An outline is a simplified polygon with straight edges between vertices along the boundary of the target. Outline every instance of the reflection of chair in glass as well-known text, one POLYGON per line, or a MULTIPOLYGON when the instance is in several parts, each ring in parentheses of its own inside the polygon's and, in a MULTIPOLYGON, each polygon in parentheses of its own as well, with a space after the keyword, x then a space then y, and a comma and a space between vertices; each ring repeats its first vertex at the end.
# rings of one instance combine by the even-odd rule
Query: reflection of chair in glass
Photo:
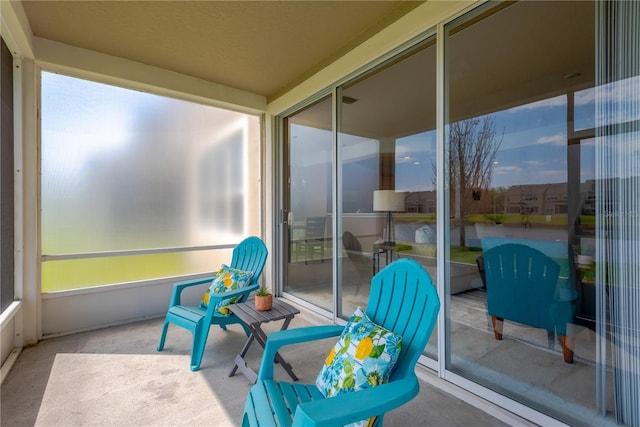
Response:
POLYGON ((321 216, 319 217, 307 217, 305 225, 305 238, 301 248, 304 252, 305 260, 305 265, 310 260, 314 260, 316 255, 319 255, 321 263, 324 261, 325 237, 325 225, 326 217, 321 216))
POLYGON ((210 285, 214 277, 208 277, 175 283, 163 327, 159 344, 156 350, 163 351, 168 327, 171 323, 191 331, 193 337, 190 369, 196 372, 200 367, 209 331, 211 325, 216 324, 225 331, 227 325, 241 324, 248 336, 250 332, 235 314, 223 315, 216 308, 217 303, 234 297, 236 303, 243 302, 251 293, 259 288, 258 282, 267 259, 268 251, 263 241, 257 237, 253 236, 245 239, 234 248, 230 267, 253 272, 251 280, 246 286, 217 295, 211 295, 207 308, 182 305, 181 300, 182 291, 189 287, 205 284, 210 285))
POLYGON ((484 263, 484 259, 482 255, 481 255, 476 258, 476 262, 480 276, 481 276, 482 286, 483 284, 482 289, 486 289, 486 279, 484 263))
MULTIPOLYGON (((345 326, 335 325, 313 326, 272 332, 268 337, 257 380, 246 399, 242 426, 305 426, 309 425, 340 426, 375 417, 374 426, 382 426, 385 413, 401 406, 415 397, 420 389, 415 369, 416 362, 424 350, 433 330, 440 305, 436 290, 429 275, 415 260, 401 259, 386 267, 371 280, 371 292, 365 313, 372 323, 402 336, 399 356, 388 382, 374 386, 362 385, 359 390, 326 397, 315 384, 292 383, 274 380, 274 357, 282 346, 301 344, 338 336, 343 332, 345 326)), ((347 362, 344 369, 355 369, 344 374, 373 385, 378 376, 372 374, 369 380, 365 367, 375 373, 383 366, 382 362, 369 364, 373 359, 365 355, 362 367, 357 369, 347 362)), ((375 349, 363 344, 364 354, 387 351, 383 348, 375 349)), ((343 352, 332 358, 339 368, 343 352)), ((362 335, 356 340, 371 341, 370 337, 362 335)), ((361 346, 357 346, 358 352, 362 351, 361 346)))
POLYGON ((573 359, 570 338, 566 335, 567 323, 571 323, 573 316, 573 305, 571 301, 561 301, 556 298, 556 291, 559 277, 560 267, 554 260, 536 249, 520 244, 503 244, 484 251, 483 256, 486 285, 488 313, 491 317, 495 339, 502 340, 503 319, 509 320, 533 327, 546 329, 550 334, 558 332, 565 362, 572 363, 573 359))
POLYGON ((345 231, 343 234, 343 246, 348 258, 356 269, 359 275, 359 277, 355 293, 357 295, 363 282, 367 283, 371 281, 372 267, 372 261, 371 257, 366 255, 363 253, 360 241, 349 231, 345 231))

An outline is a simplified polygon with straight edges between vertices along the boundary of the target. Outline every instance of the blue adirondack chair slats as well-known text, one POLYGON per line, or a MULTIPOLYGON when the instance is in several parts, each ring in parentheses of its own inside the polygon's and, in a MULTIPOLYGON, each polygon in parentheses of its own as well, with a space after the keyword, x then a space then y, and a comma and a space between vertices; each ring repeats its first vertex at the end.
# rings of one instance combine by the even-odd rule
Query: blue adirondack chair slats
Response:
POLYGON ((220 301, 235 298, 237 303, 243 302, 251 293, 259 288, 258 282, 264 267, 268 253, 267 249, 263 241, 257 237, 252 236, 245 239, 234 248, 230 267, 254 272, 250 282, 244 287, 218 295, 210 295, 207 309, 199 306, 187 306, 181 304, 181 295, 184 289, 195 286, 204 285, 210 285, 214 277, 203 278, 179 282, 174 285, 157 350, 162 351, 164 347, 169 324, 171 323, 189 330, 193 336, 190 367, 191 371, 197 371, 200 367, 210 327, 215 324, 226 330, 226 326, 240 323, 248 337, 250 331, 234 314, 224 315, 218 312, 215 308, 220 301))
POLYGON ((345 327, 336 325, 307 327, 274 332, 269 335, 263 356, 257 382, 251 389, 246 401, 242 424, 246 426, 341 426, 376 416, 373 426, 381 426, 385 413, 402 405, 416 396, 419 390, 419 383, 414 370, 418 359, 425 347, 434 328, 440 305, 436 290, 427 272, 415 260, 401 259, 392 263, 376 275, 372 280, 370 296, 365 314, 378 325, 402 335, 402 350, 395 369, 387 384, 326 398, 314 384, 289 383, 274 380, 274 356, 282 346, 304 343, 339 336, 345 327))
POLYGON ((560 267, 553 259, 536 249, 522 244, 509 243, 496 246, 483 252, 487 297, 487 309, 492 321, 495 339, 501 340, 503 336, 503 319, 509 320, 533 327, 546 329, 551 334, 558 332, 565 362, 573 363, 573 352, 571 348, 571 339, 567 335, 567 324, 572 322, 575 308, 572 301, 564 301, 557 298, 556 293, 560 271, 560 267))

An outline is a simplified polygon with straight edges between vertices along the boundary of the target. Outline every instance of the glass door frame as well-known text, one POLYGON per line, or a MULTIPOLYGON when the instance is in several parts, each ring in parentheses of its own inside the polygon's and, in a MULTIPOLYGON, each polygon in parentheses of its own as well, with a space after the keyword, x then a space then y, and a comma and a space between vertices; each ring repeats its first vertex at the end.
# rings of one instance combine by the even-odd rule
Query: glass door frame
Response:
MULTIPOLYGON (((273 176, 274 200, 273 209, 274 225, 274 242, 277 256, 274 264, 274 276, 276 280, 276 295, 284 296, 303 307, 335 323, 347 323, 336 317, 335 298, 335 286, 336 266, 337 262, 333 262, 332 280, 333 294, 332 311, 326 310, 283 290, 287 276, 287 261, 289 257, 289 231, 288 227, 289 213, 291 212, 289 188, 290 173, 288 161, 290 153, 289 133, 287 127, 287 118, 300 111, 330 96, 332 101, 332 125, 335 125, 335 88, 329 88, 318 92, 312 96, 272 117, 274 139, 276 143, 273 150, 275 167, 273 176)), ((336 200, 335 187, 335 164, 332 164, 332 209, 335 209, 336 200)), ((335 215, 332 217, 332 258, 336 252, 335 225, 335 215)), ((335 162, 335 145, 336 135, 335 127, 332 131, 332 162, 335 162)))

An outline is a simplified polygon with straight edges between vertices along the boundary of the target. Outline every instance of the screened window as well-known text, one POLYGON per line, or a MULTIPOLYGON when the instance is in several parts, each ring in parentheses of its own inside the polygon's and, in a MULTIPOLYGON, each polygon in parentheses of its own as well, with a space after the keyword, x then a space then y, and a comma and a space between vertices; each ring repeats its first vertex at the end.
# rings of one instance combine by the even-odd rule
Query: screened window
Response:
POLYGON ((258 201, 259 117, 189 102, 121 88, 47 72, 42 72, 42 144, 41 157, 42 248, 43 256, 42 277, 43 291, 50 291, 213 271, 219 264, 214 261, 216 252, 224 261, 230 257, 215 250, 215 246, 236 243, 248 234, 258 232, 258 209, 248 209, 258 201))

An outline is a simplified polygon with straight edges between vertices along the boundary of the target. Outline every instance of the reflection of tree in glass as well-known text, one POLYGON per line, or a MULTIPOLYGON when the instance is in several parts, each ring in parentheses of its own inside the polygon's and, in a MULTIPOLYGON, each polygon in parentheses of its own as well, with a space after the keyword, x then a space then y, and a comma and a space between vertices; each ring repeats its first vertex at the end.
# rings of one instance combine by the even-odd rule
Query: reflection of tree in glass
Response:
POLYGON ((496 136, 495 119, 491 115, 465 120, 449 124, 449 168, 451 209, 460 227, 459 240, 459 246, 465 246, 465 237, 464 218, 469 213, 475 193, 477 199, 482 192, 488 188, 492 178, 492 167, 504 136, 504 129, 500 137, 496 136))

